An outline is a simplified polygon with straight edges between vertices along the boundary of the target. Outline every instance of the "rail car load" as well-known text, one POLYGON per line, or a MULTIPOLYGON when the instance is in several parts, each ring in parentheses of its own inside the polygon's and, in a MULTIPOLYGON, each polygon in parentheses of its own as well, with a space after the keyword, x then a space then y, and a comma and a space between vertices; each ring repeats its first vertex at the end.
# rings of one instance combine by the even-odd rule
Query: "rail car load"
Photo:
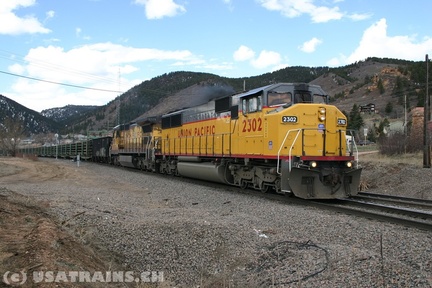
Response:
POLYGON ((342 198, 357 194, 360 180, 361 169, 347 144, 347 118, 337 107, 328 104, 328 96, 319 86, 306 84, 279 83, 258 88, 239 94, 209 101, 205 104, 165 114, 158 118, 142 119, 130 125, 116 127, 114 133, 110 152, 114 162, 124 166, 134 167, 157 172, 220 182, 245 188, 250 187, 266 192, 271 189, 279 193, 292 193, 299 198, 314 199, 342 198))

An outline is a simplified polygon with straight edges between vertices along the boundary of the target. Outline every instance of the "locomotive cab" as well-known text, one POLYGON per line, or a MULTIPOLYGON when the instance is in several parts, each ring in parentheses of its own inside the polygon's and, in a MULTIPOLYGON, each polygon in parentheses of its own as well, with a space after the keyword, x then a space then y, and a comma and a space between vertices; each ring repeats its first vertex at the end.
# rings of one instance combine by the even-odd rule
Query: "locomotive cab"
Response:
POLYGON ((334 106, 328 104, 328 96, 318 87, 301 85, 294 92, 294 105, 288 109, 281 111, 281 125, 286 128, 286 138, 281 143, 279 158, 284 152, 288 152, 288 167, 281 167, 282 190, 292 191, 297 196, 303 198, 342 198, 357 194, 361 171, 350 150, 346 143, 346 132, 347 120, 344 114, 334 106))
POLYGON ((235 164, 231 165, 235 185, 244 186, 245 181, 249 186, 265 191, 270 187, 274 188, 278 193, 291 193, 300 198, 312 198, 321 199, 345 197, 357 194, 361 171, 346 144, 347 126, 346 116, 336 107, 328 104, 328 96, 319 86, 307 84, 280 83, 258 88, 235 96, 240 104, 238 133, 233 141, 232 152, 244 158, 245 165, 235 164))

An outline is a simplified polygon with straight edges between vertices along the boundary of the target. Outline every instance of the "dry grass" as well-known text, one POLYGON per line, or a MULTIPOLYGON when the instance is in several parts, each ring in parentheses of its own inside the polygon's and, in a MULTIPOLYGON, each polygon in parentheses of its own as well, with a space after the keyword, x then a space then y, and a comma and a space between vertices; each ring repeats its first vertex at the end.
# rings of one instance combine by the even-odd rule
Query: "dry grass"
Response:
POLYGON ((378 162, 385 165, 388 164, 398 164, 400 163, 418 166, 422 166, 423 164, 423 153, 405 154, 390 156, 383 155, 377 152, 378 153, 374 153, 362 154, 359 157, 360 164, 363 162, 372 162, 370 163, 378 162))

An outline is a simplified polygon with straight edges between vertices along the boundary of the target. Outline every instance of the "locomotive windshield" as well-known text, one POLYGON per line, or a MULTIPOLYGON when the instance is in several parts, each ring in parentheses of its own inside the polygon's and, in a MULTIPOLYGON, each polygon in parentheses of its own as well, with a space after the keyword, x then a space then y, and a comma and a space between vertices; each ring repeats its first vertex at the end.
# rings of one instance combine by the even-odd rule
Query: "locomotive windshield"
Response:
POLYGON ((311 94, 307 91, 296 91, 295 94, 294 99, 295 97, 295 103, 312 103, 312 99, 311 94))
POLYGON ((321 95, 315 94, 313 96, 313 103, 316 103, 327 104, 327 97, 325 95, 321 95))
POLYGON ((268 104, 269 106, 280 105, 288 105, 292 103, 292 94, 289 92, 276 92, 270 91, 268 94, 268 104))
POLYGON ((313 96, 310 92, 306 91, 296 91, 294 98, 295 99, 295 103, 314 103, 327 104, 327 98, 325 95, 313 94, 313 96))

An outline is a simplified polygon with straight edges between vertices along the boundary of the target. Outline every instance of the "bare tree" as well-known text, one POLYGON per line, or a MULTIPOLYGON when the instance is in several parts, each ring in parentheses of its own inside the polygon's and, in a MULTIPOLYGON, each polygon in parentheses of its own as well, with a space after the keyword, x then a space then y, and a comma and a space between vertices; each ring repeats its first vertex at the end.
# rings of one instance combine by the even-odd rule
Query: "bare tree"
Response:
POLYGON ((2 123, 0 123, 0 149, 5 153, 14 157, 17 152, 19 143, 25 134, 25 128, 23 122, 17 116, 14 118, 6 117, 2 123))

